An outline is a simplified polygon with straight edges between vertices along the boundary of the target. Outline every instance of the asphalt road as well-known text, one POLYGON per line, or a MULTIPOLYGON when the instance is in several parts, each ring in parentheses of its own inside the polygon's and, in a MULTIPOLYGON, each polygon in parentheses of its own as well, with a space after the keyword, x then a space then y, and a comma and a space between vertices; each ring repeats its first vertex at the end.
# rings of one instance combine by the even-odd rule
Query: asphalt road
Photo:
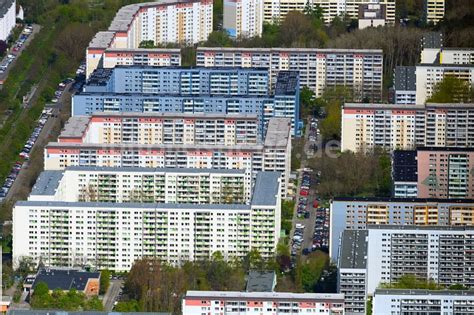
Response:
POLYGON ((110 280, 110 285, 103 299, 104 311, 109 312, 113 310, 114 304, 117 298, 123 284, 123 280, 110 280))
MULTIPOLYGON (((11 54, 17 56, 8 67, 6 71, 0 74, 0 81, 3 82, 7 77, 10 70, 16 62, 18 58, 19 55, 21 55, 22 51, 27 47, 34 37, 40 30, 40 25, 34 24, 32 26, 33 29, 32 32, 25 42, 19 50, 15 52, 15 51, 11 50, 8 52, 6 54, 2 61, 2 64, 6 59, 6 55, 11 54)), ((1 89, 1 84, 0 87, 1 89)))

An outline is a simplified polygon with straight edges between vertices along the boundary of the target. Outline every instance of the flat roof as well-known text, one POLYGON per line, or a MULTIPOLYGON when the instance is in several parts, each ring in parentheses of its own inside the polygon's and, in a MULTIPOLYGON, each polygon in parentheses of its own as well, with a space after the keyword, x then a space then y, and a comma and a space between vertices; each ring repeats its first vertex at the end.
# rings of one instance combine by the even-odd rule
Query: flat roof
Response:
POLYGON ((395 150, 392 154, 392 178, 394 182, 417 182, 417 155, 415 150, 395 150))
POLYGON ((441 296, 474 296, 474 290, 436 290, 414 289, 375 289, 375 295, 420 295, 441 296))
POLYGON ((90 120, 90 116, 72 116, 66 122, 64 127, 59 136, 60 138, 63 137, 82 137, 86 131, 88 127, 90 120))
POLYGON ((380 54, 384 53, 382 49, 345 49, 323 48, 286 48, 282 47, 268 48, 245 48, 223 47, 198 47, 196 52, 203 51, 213 51, 220 52, 218 51, 227 52, 284 52, 307 53, 348 53, 365 54, 363 53, 371 54, 375 53, 380 54))
POLYGON ((344 230, 342 234, 342 239, 339 257, 339 268, 362 269, 366 269, 367 259, 367 243, 366 239, 368 235, 368 230, 344 230))
POLYGON ((401 104, 390 104, 368 103, 346 103, 343 105, 343 109, 363 109, 382 110, 386 109, 391 110, 425 110, 431 108, 444 108, 448 109, 453 108, 455 109, 460 108, 474 108, 474 103, 427 103, 426 105, 420 104, 411 104, 407 105, 401 104))
POLYGON ((435 226, 407 225, 375 225, 369 224, 371 225, 367 225, 367 230, 400 230, 417 231, 415 230, 428 231, 432 230, 435 231, 474 231, 474 226, 435 226))
MULTIPOLYGON (((1 1, 0 2, 0 17, 4 17, 5 15, 11 7, 11 6, 15 4, 15 0, 3 0, 1 1)), ((16 7, 15 9, 15 17, 16 15, 16 7)))
POLYGON ((299 71, 279 71, 277 76, 277 80, 275 86, 275 95, 294 95, 299 92, 298 84, 299 82, 299 71))
POLYGON ((259 206, 276 205, 278 197, 280 193, 279 189, 280 185, 279 186, 280 176, 281 176, 280 172, 258 172, 256 178, 251 203, 254 206, 259 206))
POLYGON ((89 44, 88 49, 95 49, 93 48, 100 49, 106 49, 112 42, 115 36, 115 32, 105 31, 101 31, 96 33, 89 44))
POLYGON ((417 151, 428 151, 433 152, 437 151, 444 152, 474 152, 474 147, 417 147, 417 151))
POLYGON ((32 285, 33 289, 41 282, 45 282, 50 290, 60 289, 61 290, 68 290, 75 289, 79 291, 83 291, 86 287, 87 283, 89 279, 100 279, 100 272, 90 272, 78 270, 70 269, 48 268, 44 268, 39 270, 32 285))
POLYGON ((46 170, 41 172, 32 189, 30 195, 55 195, 56 191, 59 186, 60 182, 64 175, 64 171, 46 170))
POLYGON ((375 202, 398 203, 442 203, 446 204, 467 203, 474 203, 474 199, 451 199, 429 198, 403 198, 381 197, 344 197, 338 196, 340 197, 334 197, 332 201, 363 202, 375 202))
POLYGON ((107 47, 106 52, 113 52, 118 53, 122 52, 126 53, 128 52, 139 53, 167 53, 180 54, 182 49, 178 48, 108 48, 107 47))
POLYGON ((266 271, 250 270, 248 274, 246 288, 246 292, 273 292, 276 282, 276 275, 275 271, 266 271))
POLYGON ((339 300, 342 302, 344 299, 344 294, 330 293, 297 293, 275 292, 249 292, 227 291, 187 291, 185 298, 206 298, 247 299, 277 300, 285 299, 290 300, 339 300))
POLYGON ((25 310, 9 309, 7 312, 8 315, 123 315, 171 315, 171 313, 151 312, 118 312, 114 311, 110 312, 88 311, 76 311, 54 310, 25 310))
POLYGON ((460 64, 436 63, 420 63, 415 66, 417 67, 428 67, 449 68, 474 68, 474 64, 460 64))
MULTIPOLYGON (((87 96, 120 97, 132 97, 149 99, 172 98, 200 99, 208 98, 229 99, 273 99, 272 95, 233 95, 224 94, 226 95, 219 94, 215 95, 209 94, 191 94, 169 93, 146 93, 136 92, 132 93, 104 92, 80 92, 75 94, 75 96, 87 96)), ((91 83, 95 85, 95 83, 91 83)))
POLYGON ((427 32, 423 34, 422 39, 423 48, 441 48, 443 44, 442 41, 443 38, 442 33, 436 32, 427 32))
POLYGON ((395 90, 400 91, 416 91, 416 66, 398 66, 395 68, 394 77, 395 81, 394 84, 395 90))
POLYGON ((267 129, 265 137, 264 142, 265 147, 286 147, 290 138, 291 124, 291 118, 271 118, 268 123, 267 129))

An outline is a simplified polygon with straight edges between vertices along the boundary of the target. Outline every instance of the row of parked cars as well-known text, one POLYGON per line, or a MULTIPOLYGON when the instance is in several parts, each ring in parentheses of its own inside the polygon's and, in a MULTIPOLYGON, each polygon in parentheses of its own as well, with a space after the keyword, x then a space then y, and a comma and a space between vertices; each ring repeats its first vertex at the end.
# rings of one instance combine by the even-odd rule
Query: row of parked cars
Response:
POLYGON ((52 103, 57 103, 62 95, 65 89, 68 84, 74 81, 74 79, 70 78, 68 78, 59 83, 54 95, 55 95, 53 99, 52 98, 52 103))
POLYGON ((304 234, 305 226, 302 224, 297 223, 295 227, 295 231, 293 235, 292 241, 291 256, 295 257, 300 249, 304 240, 304 234))
MULTIPOLYGON (((32 30, 33 30, 31 25, 27 25, 23 30, 19 38, 15 43, 12 49, 13 52, 18 52, 24 44, 32 32, 32 30)), ((7 69, 10 64, 14 61, 17 56, 13 54, 8 54, 4 60, 0 65, 0 73, 4 73, 7 69)))
POLYGON ((315 226, 314 230, 313 239, 312 250, 320 249, 327 250, 329 245, 329 228, 330 212, 329 208, 320 207, 316 209, 316 213, 315 226))

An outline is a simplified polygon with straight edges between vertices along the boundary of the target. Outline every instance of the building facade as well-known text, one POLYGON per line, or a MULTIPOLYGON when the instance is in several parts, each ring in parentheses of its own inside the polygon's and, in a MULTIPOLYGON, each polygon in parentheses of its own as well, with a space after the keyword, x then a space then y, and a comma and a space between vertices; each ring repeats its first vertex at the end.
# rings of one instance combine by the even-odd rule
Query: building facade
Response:
POLYGON ((263 29, 263 9, 264 3, 260 0, 225 0, 223 3, 224 7, 223 16, 223 27, 230 37, 238 39, 255 37, 257 36, 261 36, 263 29))
POLYGON ((198 204, 176 203, 129 203, 48 201, 30 200, 17 202, 13 210, 13 239, 15 250, 13 259, 15 267, 23 259, 28 259, 35 263, 41 263, 46 266, 75 266, 122 271, 129 271, 134 261, 145 257, 156 258, 177 265, 189 260, 210 259, 215 252, 221 252, 225 259, 242 258, 253 249, 258 250, 264 258, 273 257, 280 234, 280 177, 278 173, 260 172, 257 177, 250 204, 198 204))
POLYGON ((212 168, 223 169, 247 169, 251 171, 253 176, 259 171, 275 171, 281 173, 282 181, 282 196, 286 196, 289 178, 291 162, 291 147, 290 124, 289 119, 281 118, 272 118, 269 123, 263 143, 253 144, 240 143, 235 145, 215 144, 155 144, 153 140, 147 144, 125 143, 112 143, 106 138, 101 143, 95 142, 63 142, 49 143, 44 149, 45 162, 44 166, 45 170, 61 170, 71 166, 124 167, 156 167, 193 168, 208 169, 212 168))
POLYGON ((0 3, 0 40, 1 40, 6 42, 16 24, 16 0, 5 0, 0 3))
POLYGON ((271 86, 275 87, 279 71, 299 71, 300 86, 309 88, 319 97, 323 95, 324 89, 337 86, 344 86, 352 90, 356 100, 368 99, 377 102, 381 100, 382 96, 383 55, 381 50, 336 49, 296 48, 222 48, 198 47, 196 54, 196 66, 211 67, 240 67, 244 68, 259 67, 267 68, 269 73, 271 86))
POLYGON ((374 314, 402 314, 413 315, 423 313, 452 315, 459 314, 468 314, 474 311, 474 295, 472 291, 464 290, 416 290, 394 289, 376 289, 373 298, 373 310, 374 314))
POLYGON ((372 3, 365 4, 359 5, 358 24, 358 29, 363 29, 369 27, 377 27, 385 25, 385 20, 386 16, 385 9, 386 11, 385 5, 382 4, 372 3))
POLYGON ((424 147, 417 149, 417 189, 419 198, 459 198, 474 199, 474 148, 446 148, 424 147))
POLYGON ((426 226, 467 226, 474 225, 471 215, 474 210, 474 200, 470 199, 441 199, 399 198, 334 198, 331 203, 330 207, 330 231, 329 248, 330 258, 336 261, 340 246, 340 240, 343 231, 349 229, 358 230, 362 230, 366 229, 368 225, 395 225, 399 226, 412 225, 421 227, 426 226))
POLYGON ((311 314, 316 313, 321 314, 342 315, 344 310, 344 296, 341 294, 320 294, 306 293, 302 294, 294 293, 268 292, 243 292, 221 291, 187 291, 186 295, 183 299, 182 304, 183 315, 200 315, 204 313, 215 315, 237 313, 244 315, 258 313, 263 315, 267 315, 288 313, 311 314))
POLYGON ((207 145, 223 145, 258 144, 262 142, 265 134, 257 115, 218 115, 202 113, 188 114, 159 113, 117 112, 96 112, 90 116, 72 116, 66 123, 58 138, 59 143, 77 143, 134 144, 184 144, 207 145))
POLYGON ((446 77, 455 77, 465 82, 470 86, 474 85, 474 64, 448 64, 444 63, 442 64, 418 64, 416 67, 416 104, 425 104, 432 95, 437 84, 441 82, 446 77))
POLYGON ((345 104, 342 110, 341 133, 341 147, 342 151, 349 150, 356 152, 379 147, 391 150, 398 149, 413 149, 419 146, 448 147, 474 147, 474 104, 465 103, 453 104, 435 104, 429 103, 425 105, 362 104, 345 104))
POLYGON ((298 73, 291 71, 283 71, 278 74, 273 94, 268 91, 268 72, 264 69, 220 68, 167 68, 137 67, 117 67, 113 69, 98 69, 90 79, 82 92, 74 95, 72 107, 73 115, 89 115, 96 112, 163 112, 197 114, 207 113, 218 114, 254 114, 258 116, 261 131, 271 117, 286 117, 291 118, 293 136, 299 135, 302 124, 299 118, 299 82, 298 73))
MULTIPOLYGON (((388 225, 390 226, 370 226, 367 231, 354 231, 348 230, 344 232, 338 265, 345 268, 340 268, 340 273, 344 272, 344 276, 340 275, 338 282, 339 292, 344 292, 345 300, 352 302, 350 313, 346 307, 346 314, 365 314, 366 303, 368 296, 373 296, 380 284, 397 283, 402 276, 409 274, 424 279, 430 279, 436 284, 446 287, 457 284, 469 288, 473 286, 471 269, 474 264, 474 256, 468 248, 474 247, 474 227, 444 227, 434 226, 430 227, 398 226, 388 225), (355 251, 366 253, 365 257, 354 256, 355 251), (355 232, 359 233, 358 237, 354 237, 355 232), (357 286, 352 285, 357 279, 357 286), (360 272, 365 269, 365 273, 360 272)), ((412 308, 413 313, 407 312, 390 312, 386 314, 419 314, 424 303, 421 297, 412 308)), ((432 310, 432 314, 446 314, 432 310)), ((397 302, 395 298, 391 302, 397 302)))
POLYGON ((425 18, 427 23, 431 23, 436 24, 441 20, 444 18, 445 10, 445 0, 424 0, 424 4, 425 18))
POLYGON ((359 7, 362 5, 375 4, 384 5, 386 8, 383 18, 387 24, 394 25, 395 23, 395 0, 377 0, 373 1, 367 0, 313 0, 309 1, 293 0, 264 0, 264 21, 268 23, 272 23, 275 21, 281 22, 290 11, 303 11, 307 4, 313 6, 313 7, 318 6, 323 10, 323 19, 326 24, 330 24, 335 17, 340 17, 344 15, 348 15, 350 19, 358 20, 359 14, 359 7))
MULTIPOLYGON (((140 48, 140 44, 145 41, 150 42, 156 46, 160 44, 177 43, 194 44, 206 40, 213 29, 213 2, 208 0, 164 1, 158 1, 124 6, 118 11, 107 31, 98 32, 90 43, 86 51, 87 77, 104 62, 103 58, 109 49, 126 49, 128 54, 137 55, 141 53, 133 50, 140 48)), ((158 57, 158 59, 166 59, 166 57, 158 57)), ((161 50, 157 50, 158 55, 161 50)))
POLYGON ((45 171, 41 173, 36 182, 28 199, 39 201, 90 202, 131 203, 129 202, 154 203, 219 204, 249 204, 251 195, 252 179, 250 172, 244 170, 200 169, 156 168, 124 168, 102 167, 82 167, 78 166, 59 171, 45 171))

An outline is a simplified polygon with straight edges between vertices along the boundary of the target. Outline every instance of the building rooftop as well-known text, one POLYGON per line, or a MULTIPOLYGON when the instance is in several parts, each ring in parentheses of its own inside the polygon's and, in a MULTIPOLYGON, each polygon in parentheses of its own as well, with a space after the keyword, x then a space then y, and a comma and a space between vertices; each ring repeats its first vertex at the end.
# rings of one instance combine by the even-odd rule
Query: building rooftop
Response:
POLYGON ((367 257, 367 243, 366 239, 368 235, 367 230, 344 230, 342 234, 341 241, 341 245, 338 262, 339 264, 339 268, 362 269, 366 269, 367 257))
POLYGON ((395 90, 400 91, 416 91, 416 66, 396 66, 394 74, 394 84, 395 90))
POLYGON ((423 110, 431 108, 442 108, 451 109, 449 108, 458 109, 470 108, 474 109, 474 103, 427 103, 426 105, 420 104, 415 105, 415 104, 411 105, 399 104, 389 104, 367 103, 345 103, 343 106, 344 109, 360 109, 381 110, 385 109, 390 110, 423 110))
POLYGON ((89 44, 88 49, 105 49, 110 46, 115 36, 115 32, 105 31, 101 31, 96 33, 89 44))
POLYGON ((46 170, 41 172, 32 189, 30 195, 54 195, 59 187, 60 182, 64 175, 64 171, 56 171, 46 170))
POLYGON ((91 75, 86 84, 92 86, 104 86, 108 84, 114 71, 114 68, 96 68, 91 75))
POLYGON ((333 201, 359 202, 375 202, 398 203, 429 203, 452 204, 469 204, 474 203, 474 199, 447 199, 425 198, 401 198, 379 197, 334 197, 333 201))
MULTIPOLYGON (((15 0, 1 0, 0 3, 0 17, 4 17, 5 15, 11 7, 11 6, 15 4, 15 0)), ((16 11, 15 12, 15 17, 16 15, 16 11)), ((16 8, 14 9, 16 10, 16 8)))
POLYGON ((408 295, 413 296, 411 295, 445 296, 474 296, 474 290, 436 290, 414 289, 375 289, 375 295, 408 295))
POLYGON ((474 231, 474 226, 437 226, 431 225, 427 226, 415 225, 367 225, 367 230, 384 230, 417 231, 474 231))
POLYGON ((422 41, 422 47, 425 48, 441 48, 443 45, 443 38, 442 33, 436 32, 427 32, 423 34, 422 41))
POLYGON ((110 312, 88 311, 75 311, 53 310, 23 310, 11 309, 7 311, 7 315, 171 315, 171 313, 147 312, 115 312, 117 311, 110 312))
POLYGON ((417 147, 417 151, 430 151, 451 152, 474 152, 474 148, 472 147, 417 147))
POLYGON ((265 147, 287 147, 289 140, 290 142, 291 118, 271 118, 268 123, 267 129, 265 137, 264 142, 265 147))
POLYGON ((78 137, 82 137, 85 133, 89 125, 90 120, 90 116, 71 116, 67 121, 62 131, 61 132, 59 137, 66 138, 72 137, 74 138, 78 137))
POLYGON ((457 64, 439 63, 420 63, 415 66, 417 67, 426 67, 431 68, 436 67, 443 68, 464 69, 474 68, 474 64, 457 64))
POLYGON ((277 203, 278 197, 280 193, 279 185, 281 173, 277 172, 258 172, 256 178, 251 204, 255 206, 261 206, 274 205, 277 203))
POLYGON ((275 95, 294 95, 299 92, 299 71, 279 71, 277 76, 277 80, 275 86, 275 95))
POLYGON ((264 271, 250 270, 248 274, 246 288, 246 292, 273 292, 276 284, 276 275, 275 271, 264 271))
POLYGON ((313 53, 347 53, 351 54, 355 53, 360 54, 382 54, 384 50, 380 49, 336 49, 314 48, 285 48, 281 47, 271 48, 245 48, 223 47, 198 47, 196 52, 203 51, 212 51, 221 52, 219 51, 227 52, 264 52, 268 53, 273 52, 280 52, 313 53))
POLYGON ((179 54, 181 53, 181 49, 177 48, 109 48, 105 51, 113 53, 118 53, 122 52, 127 53, 125 52, 144 53, 156 53, 175 54, 179 54))
POLYGON ((344 294, 328 293, 295 293, 273 292, 248 292, 226 291, 187 291, 185 298, 191 299, 194 298, 215 298, 238 299, 250 299, 273 300, 282 300, 280 299, 289 300, 306 301, 310 300, 315 301, 313 300, 319 301, 336 300, 343 303, 344 298, 344 294))
POLYGON ((392 155, 392 178, 394 182, 417 182, 417 155, 415 150, 395 150, 392 155))
POLYGON ((39 270, 32 287, 34 288, 41 282, 45 282, 50 290, 60 289, 61 290, 68 290, 75 289, 79 291, 83 291, 86 287, 87 283, 90 279, 100 279, 100 272, 91 272, 81 271, 69 269, 48 269, 41 269, 39 270))

